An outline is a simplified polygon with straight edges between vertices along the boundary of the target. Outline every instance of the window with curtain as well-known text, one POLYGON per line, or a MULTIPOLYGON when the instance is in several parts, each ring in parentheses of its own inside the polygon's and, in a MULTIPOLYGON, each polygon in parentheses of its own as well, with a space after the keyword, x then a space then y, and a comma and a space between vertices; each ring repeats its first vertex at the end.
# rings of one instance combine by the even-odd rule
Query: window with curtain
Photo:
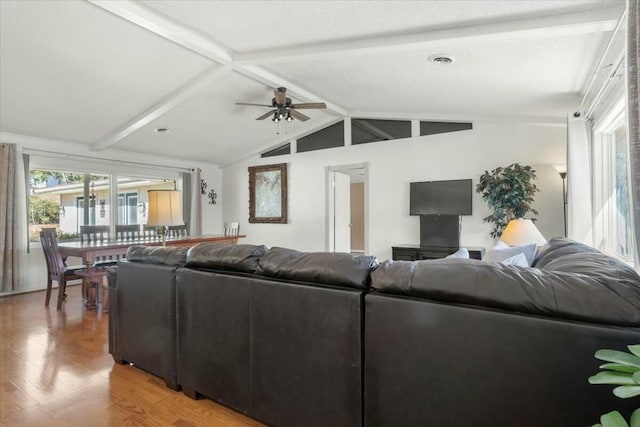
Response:
MULTIPOLYGON (((65 170, 30 169, 29 233, 31 242, 39 242, 39 232, 44 227, 56 227, 59 240, 79 240, 80 225, 112 225, 110 202, 110 182, 113 175, 94 173, 89 174, 65 170), (88 179, 89 191, 88 202, 85 199, 85 179, 88 179)), ((145 224, 147 211, 147 191, 151 189, 174 189, 176 184, 174 179, 165 179, 124 176, 117 176, 118 205, 117 214, 117 224, 126 225, 145 224)))

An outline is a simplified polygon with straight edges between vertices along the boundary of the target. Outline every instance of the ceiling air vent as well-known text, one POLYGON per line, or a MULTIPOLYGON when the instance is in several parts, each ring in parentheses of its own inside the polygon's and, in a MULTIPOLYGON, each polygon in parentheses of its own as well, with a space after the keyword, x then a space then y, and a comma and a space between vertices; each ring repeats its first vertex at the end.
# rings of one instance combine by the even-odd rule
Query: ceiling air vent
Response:
POLYGON ((454 57, 443 54, 434 54, 436 55, 432 55, 428 58, 430 62, 431 62, 439 64, 449 64, 453 62, 454 62, 454 57))

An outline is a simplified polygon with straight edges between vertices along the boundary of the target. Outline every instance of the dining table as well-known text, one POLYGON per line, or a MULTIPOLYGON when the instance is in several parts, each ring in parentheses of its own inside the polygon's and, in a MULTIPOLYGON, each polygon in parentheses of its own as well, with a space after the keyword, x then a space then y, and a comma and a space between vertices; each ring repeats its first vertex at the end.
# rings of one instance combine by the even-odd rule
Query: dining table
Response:
MULTIPOLYGON (((102 260, 106 258, 115 259, 124 258, 129 247, 137 245, 154 246, 162 246, 162 240, 146 238, 139 239, 119 240, 106 240, 102 242, 59 241, 58 244, 59 251, 64 258, 70 257, 79 257, 88 270, 92 268, 96 260, 102 260)), ((239 238, 244 238, 246 235, 235 235, 231 236, 217 235, 197 235, 168 238, 166 240, 166 246, 175 246, 190 247, 196 244, 204 242, 213 242, 233 244, 237 244, 239 238)))

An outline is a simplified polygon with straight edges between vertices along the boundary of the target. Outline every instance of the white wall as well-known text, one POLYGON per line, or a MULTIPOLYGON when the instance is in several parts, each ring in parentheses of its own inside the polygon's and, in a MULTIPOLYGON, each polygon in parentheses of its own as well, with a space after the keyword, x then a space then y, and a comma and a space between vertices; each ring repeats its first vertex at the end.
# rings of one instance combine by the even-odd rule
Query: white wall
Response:
MULTIPOLYGON (((241 233, 248 236, 243 242, 288 247, 306 251, 326 251, 325 237, 326 231, 326 166, 369 162, 369 237, 368 252, 382 259, 391 258, 391 246, 400 243, 419 243, 419 218, 409 215, 409 182, 420 181, 472 178, 474 187, 483 171, 517 162, 534 166, 538 172, 536 183, 541 191, 537 193, 535 206, 539 212, 538 227, 546 238, 563 235, 562 181, 552 165, 566 163, 566 130, 565 126, 512 123, 475 122, 473 130, 338 148, 262 159, 257 156, 223 168, 223 221, 241 221, 241 233), (288 224, 248 224, 248 166, 288 162, 288 224)), ((490 212, 478 194, 474 194, 473 215, 463 217, 461 243, 467 246, 491 246, 493 241, 489 236, 490 224, 481 221, 490 212)))

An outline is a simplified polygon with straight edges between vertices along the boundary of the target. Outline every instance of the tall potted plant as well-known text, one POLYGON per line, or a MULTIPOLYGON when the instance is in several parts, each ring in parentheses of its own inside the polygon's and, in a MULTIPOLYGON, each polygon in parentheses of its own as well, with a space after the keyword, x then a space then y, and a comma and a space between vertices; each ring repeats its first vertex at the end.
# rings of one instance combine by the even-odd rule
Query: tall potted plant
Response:
POLYGON ((535 193, 539 190, 533 182, 536 178, 535 171, 531 166, 525 166, 515 163, 505 167, 497 167, 490 172, 486 171, 482 174, 476 187, 476 191, 481 194, 488 206, 493 210, 492 214, 484 218, 483 221, 493 223, 494 227, 490 234, 494 238, 500 237, 506 226, 510 220, 523 217, 529 212, 537 216, 538 212, 532 207, 535 193))

